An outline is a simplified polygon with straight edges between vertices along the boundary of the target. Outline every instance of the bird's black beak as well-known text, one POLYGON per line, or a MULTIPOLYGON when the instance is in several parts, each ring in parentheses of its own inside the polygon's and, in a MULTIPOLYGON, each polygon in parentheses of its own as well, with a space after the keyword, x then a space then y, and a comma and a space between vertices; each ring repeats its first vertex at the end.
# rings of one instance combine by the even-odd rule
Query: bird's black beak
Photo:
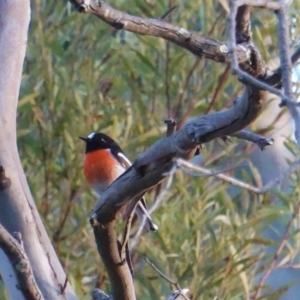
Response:
POLYGON ((78 137, 87 143, 89 139, 84 137, 78 137))

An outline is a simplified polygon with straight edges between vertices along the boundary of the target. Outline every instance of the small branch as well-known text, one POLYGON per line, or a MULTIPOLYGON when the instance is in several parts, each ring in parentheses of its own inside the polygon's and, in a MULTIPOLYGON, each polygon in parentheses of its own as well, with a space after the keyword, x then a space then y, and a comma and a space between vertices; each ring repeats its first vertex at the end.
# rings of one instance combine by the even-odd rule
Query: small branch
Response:
MULTIPOLYGON (((180 162, 180 166, 183 172, 187 174, 188 175, 199 177, 209 177, 218 175, 224 173, 232 171, 242 167, 248 166, 249 164, 249 162, 247 160, 235 166, 226 168, 219 170, 205 169, 209 172, 207 174, 196 172, 193 170, 187 167, 185 168, 181 162, 181 159, 178 159, 180 162)), ((184 160, 186 162, 190 165, 197 167, 197 166, 189 162, 184 160)), ((175 160, 176 162, 177 160, 177 159, 175 160)))
MULTIPOLYGON (((286 0, 280 0, 281 9, 277 11, 276 15, 278 19, 277 25, 278 23, 279 46, 278 44, 280 54, 280 58, 282 74, 282 80, 285 96, 290 99, 293 99, 293 93, 292 89, 291 72, 292 69, 291 64, 289 46, 290 39, 289 34, 289 21, 288 17, 286 0)), ((299 110, 292 102, 297 103, 292 100, 291 104, 282 98, 282 105, 286 105, 295 123, 295 137, 299 148, 300 146, 300 117, 299 110)))
POLYGON ((276 268, 276 264, 277 260, 282 252, 283 249, 289 237, 289 231, 291 227, 293 222, 297 217, 299 213, 300 209, 300 201, 295 208, 294 212, 291 219, 288 223, 287 225, 284 233, 276 251, 273 257, 273 259, 271 263, 261 278, 256 291, 254 295, 251 299, 255 300, 259 298, 262 291, 263 286, 266 280, 272 271, 276 268))
POLYGON ((207 114, 211 111, 214 106, 216 101, 217 101, 219 95, 225 82, 228 77, 229 72, 230 70, 230 66, 228 65, 218 81, 218 84, 212 97, 212 99, 207 108, 205 112, 205 114, 207 114))
MULTIPOLYGON (((149 216, 150 215, 156 210, 157 210, 165 195, 170 188, 172 184, 173 180, 174 173, 176 172, 177 166, 175 166, 174 163, 171 169, 168 174, 164 174, 165 176, 169 176, 169 177, 165 186, 157 197, 155 202, 152 206, 148 211, 149 216)), ((144 227, 144 224, 146 220, 146 218, 145 217, 134 237, 133 238, 131 246, 133 248, 136 246, 141 235, 144 227)))
POLYGON ((164 122, 167 126, 166 137, 170 136, 176 131, 176 127, 177 123, 175 119, 171 118, 167 119, 165 119, 164 122))
POLYGON ((63 216, 60 215, 60 220, 56 230, 53 235, 53 240, 56 242, 58 242, 67 237, 62 237, 61 234, 62 233, 67 220, 72 210, 72 208, 74 205, 75 201, 80 193, 82 191, 78 190, 71 190, 69 201, 65 201, 67 202, 67 207, 63 216))
POLYGON ((269 191, 275 186, 281 183, 282 180, 288 175, 293 172, 299 167, 300 163, 300 159, 295 161, 288 169, 275 179, 269 182, 265 185, 261 187, 256 187, 244 182, 223 174, 215 174, 215 172, 200 166, 196 166, 184 160, 179 158, 180 159, 176 159, 177 164, 179 168, 181 168, 183 172, 190 174, 189 172, 193 171, 193 176, 197 176, 197 172, 201 176, 204 174, 208 176, 214 176, 217 178, 239 187, 246 190, 259 194, 264 194, 269 191))
MULTIPOLYGON (((265 79, 264 78, 264 82, 272 86, 276 86, 277 88, 281 88, 282 84, 281 82, 282 76, 282 70, 281 65, 279 68, 267 75, 265 79)), ((300 46, 299 48, 295 50, 291 57, 291 64, 293 65, 299 60, 300 56, 300 46)))
POLYGON ((175 5, 173 6, 159 18, 162 20, 163 20, 174 10, 179 6, 177 5, 175 5))
POLYGON ((266 0, 239 0, 235 2, 239 3, 238 4, 238 6, 247 5, 255 7, 265 8, 273 10, 277 11, 276 10, 280 9, 280 5, 278 2, 266 0))
MULTIPOLYGON (((80 12, 93 14, 95 15, 108 24, 118 30, 122 29, 128 31, 142 35, 144 35, 160 37, 186 49, 195 55, 200 57, 204 57, 218 62, 229 63, 228 49, 226 44, 215 40, 203 37, 184 28, 171 24, 160 19, 154 19, 142 18, 137 16, 133 16, 115 9, 102 0, 69 0, 80 12)), ((248 62, 248 57, 244 47, 238 47, 236 49, 240 62, 248 62)))
POLYGON ((258 146, 262 151, 264 150, 266 146, 273 145, 274 141, 274 139, 270 138, 266 138, 262 136, 256 134, 246 130, 242 130, 238 132, 231 135, 233 137, 234 137, 252 142, 258 145, 258 146))
MULTIPOLYGON (((124 235, 122 244, 120 254, 121 252, 121 258, 122 260, 126 260, 126 247, 128 244, 129 239, 130 235, 131 226, 132 222, 135 212, 136 206, 138 205, 138 201, 137 200, 135 204, 133 207, 132 207, 126 222, 126 225, 124 231, 124 235)), ((138 200, 141 198, 139 196, 138 200)), ((133 199, 132 201, 134 201, 133 199)), ((146 219, 146 217, 144 218, 146 219)), ((146 222, 146 220, 144 221, 146 222)))
POLYGON ((171 284, 175 286, 177 289, 181 289, 178 283, 172 280, 159 270, 154 264, 155 263, 152 263, 146 256, 145 260, 159 275, 171 284))
POLYGON ((175 299, 181 299, 177 297, 180 295, 182 295, 182 299, 184 299, 189 300, 189 299, 186 294, 190 291, 187 289, 181 289, 179 283, 172 280, 163 273, 147 258, 145 258, 146 262, 163 278, 171 284, 175 286, 178 290, 172 293, 168 296, 168 300, 175 299))
MULTIPOLYGON (((282 93, 277 89, 273 87, 250 75, 244 71, 240 69, 236 53, 236 43, 237 45, 236 34, 237 36, 236 29, 237 24, 236 21, 236 17, 238 13, 239 3, 238 1, 231 1, 231 11, 229 17, 229 51, 231 59, 231 68, 233 74, 237 74, 239 78, 243 83, 247 83, 256 86, 261 89, 265 90, 278 96, 287 101, 291 101, 291 99, 282 93)), ((267 74, 261 72, 260 76, 263 77, 267 74)))
POLYGON ((293 54, 291 57, 291 63, 294 64, 299 60, 300 56, 300 46, 293 54))
POLYGON ((251 6, 247 5, 241 5, 238 10, 237 12, 236 19, 236 38, 237 44, 246 43, 247 43, 252 40, 251 24, 250 15, 251 10, 251 6))
POLYGON ((21 235, 16 233, 17 240, 13 239, 12 237, 0 223, 0 247, 6 255, 12 266, 16 276, 18 283, 18 288, 22 293, 25 299, 30 300, 40 300, 44 299, 40 291, 37 286, 30 263, 26 254, 22 246, 22 242, 21 235), (21 243, 17 242, 18 239, 21 243))

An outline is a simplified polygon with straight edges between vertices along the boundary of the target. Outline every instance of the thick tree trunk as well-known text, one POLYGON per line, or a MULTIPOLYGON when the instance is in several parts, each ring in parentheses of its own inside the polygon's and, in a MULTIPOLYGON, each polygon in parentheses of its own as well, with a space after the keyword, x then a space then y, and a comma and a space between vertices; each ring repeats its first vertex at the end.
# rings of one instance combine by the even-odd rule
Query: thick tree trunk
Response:
MULTIPOLYGON (((51 244, 40 218, 28 187, 20 161, 16 141, 16 112, 24 58, 26 49, 27 34, 30 17, 30 0, 2 0, 0 4, 0 124, 0 164, 4 169, 6 177, 10 179, 12 185, 0 183, 0 222, 11 235, 15 232, 19 232, 22 236, 24 247, 33 270, 35 279, 44 299, 77 299, 70 285, 66 283, 66 276, 51 244)), ((21 290, 17 288, 17 281, 14 270, 18 266, 12 266, 1 250, 0 257, 0 271, 11 299, 25 299, 21 290)))

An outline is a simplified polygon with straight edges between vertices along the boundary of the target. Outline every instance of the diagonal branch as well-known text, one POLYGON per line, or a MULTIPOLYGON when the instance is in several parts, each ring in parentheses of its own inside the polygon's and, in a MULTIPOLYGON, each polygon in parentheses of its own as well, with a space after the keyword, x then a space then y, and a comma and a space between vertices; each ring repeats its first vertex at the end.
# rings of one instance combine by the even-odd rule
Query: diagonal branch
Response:
POLYGON ((177 164, 184 172, 189 174, 195 176, 203 175, 210 176, 214 176, 219 179, 223 180, 231 184, 239 187, 246 190, 259 194, 265 194, 277 185, 281 183, 287 176, 299 168, 300 160, 293 162, 288 169, 273 180, 261 187, 256 187, 237 179, 224 174, 216 174, 216 172, 203 167, 194 165, 184 160, 180 159, 176 159, 177 164))
POLYGON ((122 205, 129 201, 136 196, 144 192, 164 179, 166 174, 170 171, 173 165, 172 159, 176 157, 185 158, 189 158, 190 154, 194 153, 194 149, 200 144, 208 142, 216 138, 226 135, 230 135, 242 129, 251 123, 262 111, 264 102, 266 101, 266 92, 250 87, 246 87, 245 93, 236 100, 231 107, 226 110, 210 114, 190 120, 187 124, 171 136, 163 138, 157 142, 147 151, 141 154, 130 168, 113 183, 105 192, 102 197, 96 204, 93 210, 92 217, 96 219, 102 224, 107 224, 115 219, 117 213, 122 205))
MULTIPOLYGON (((80 12, 88 13, 95 15, 108 24, 118 30, 122 29, 128 31, 142 35, 160 37, 188 50, 195 55, 213 60, 218 62, 229 63, 228 49, 225 43, 215 40, 203 37, 182 27, 171 24, 161 19, 157 19, 143 18, 125 13, 115 9, 103 1, 99 0, 70 0, 80 12)), ((247 50, 243 47, 238 46, 236 52, 240 62, 247 62, 249 58, 247 50)))

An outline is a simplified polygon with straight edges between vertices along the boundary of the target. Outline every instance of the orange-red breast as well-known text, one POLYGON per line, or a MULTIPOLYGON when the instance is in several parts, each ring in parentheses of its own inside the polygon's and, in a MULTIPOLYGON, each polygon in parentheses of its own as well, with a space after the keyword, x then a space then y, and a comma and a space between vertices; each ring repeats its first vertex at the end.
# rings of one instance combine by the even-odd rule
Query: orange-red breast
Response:
MULTIPOLYGON (((118 144, 110 137, 103 133, 92 133, 86 137, 79 137, 86 142, 86 149, 83 166, 86 179, 91 188, 95 191, 98 196, 100 197, 111 183, 117 179, 122 173, 131 166, 131 162, 126 156, 118 144)), ((136 214, 142 221, 145 215, 146 218, 145 229, 147 231, 154 231, 158 229, 157 225, 155 225, 147 212, 144 197, 139 202, 136 209, 136 214)))

